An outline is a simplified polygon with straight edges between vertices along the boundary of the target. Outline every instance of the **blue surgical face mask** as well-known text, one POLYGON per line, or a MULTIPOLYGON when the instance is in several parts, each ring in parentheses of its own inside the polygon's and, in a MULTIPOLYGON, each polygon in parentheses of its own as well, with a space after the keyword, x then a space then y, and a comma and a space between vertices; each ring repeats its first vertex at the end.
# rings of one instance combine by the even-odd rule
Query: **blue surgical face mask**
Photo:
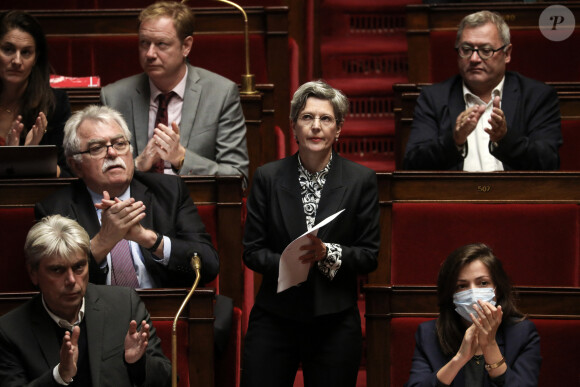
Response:
POLYGON ((478 313, 472 306, 477 303, 478 300, 486 301, 495 306, 496 302, 492 300, 495 298, 495 293, 493 288, 474 288, 463 291, 454 294, 453 301, 456 307, 455 311, 467 321, 471 322, 470 313, 472 313, 477 319, 478 313))

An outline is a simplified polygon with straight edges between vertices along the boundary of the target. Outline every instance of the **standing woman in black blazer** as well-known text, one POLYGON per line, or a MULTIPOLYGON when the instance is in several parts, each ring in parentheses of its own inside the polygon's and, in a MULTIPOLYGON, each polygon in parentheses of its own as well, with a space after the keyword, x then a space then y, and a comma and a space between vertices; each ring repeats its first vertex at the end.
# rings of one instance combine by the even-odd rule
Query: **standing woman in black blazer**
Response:
POLYGON ((380 239, 377 181, 374 171, 345 159, 333 151, 333 143, 338 140, 349 106, 347 98, 338 90, 321 81, 304 83, 295 93, 291 103, 291 125, 300 150, 292 156, 264 165, 256 170, 248 200, 248 213, 245 229, 243 258, 246 266, 264 276, 250 316, 245 342, 242 370, 242 387, 268 386, 292 386, 299 366, 303 369, 305 386, 355 386, 362 350, 361 322, 357 304, 357 275, 370 273, 376 268, 380 239), (344 209, 334 221, 319 229, 317 236, 309 236, 309 243, 302 248, 301 263, 310 266, 307 281, 277 294, 280 256, 288 244, 327 217, 344 209))

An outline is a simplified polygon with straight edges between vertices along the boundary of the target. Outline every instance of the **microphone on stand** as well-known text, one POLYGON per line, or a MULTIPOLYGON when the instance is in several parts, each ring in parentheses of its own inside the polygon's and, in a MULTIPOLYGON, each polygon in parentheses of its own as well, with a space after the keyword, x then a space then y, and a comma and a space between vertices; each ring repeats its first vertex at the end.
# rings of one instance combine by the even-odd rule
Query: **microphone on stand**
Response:
POLYGON ((200 278, 201 264, 201 260, 197 252, 193 252, 193 256, 191 259, 190 263, 195 273, 196 278, 192 287, 188 294, 181 305, 174 319, 172 327, 172 387, 177 387, 177 323, 180 316, 184 308, 188 303, 190 299, 198 285, 200 278))
POLYGON ((229 5, 237 9, 242 13, 244 20, 244 33, 245 55, 245 69, 246 73, 242 75, 240 94, 246 94, 250 95, 259 93, 258 92, 255 87, 255 83, 254 74, 250 74, 250 62, 249 43, 248 20, 247 15, 243 8, 235 2, 228 0, 215 0, 229 5))

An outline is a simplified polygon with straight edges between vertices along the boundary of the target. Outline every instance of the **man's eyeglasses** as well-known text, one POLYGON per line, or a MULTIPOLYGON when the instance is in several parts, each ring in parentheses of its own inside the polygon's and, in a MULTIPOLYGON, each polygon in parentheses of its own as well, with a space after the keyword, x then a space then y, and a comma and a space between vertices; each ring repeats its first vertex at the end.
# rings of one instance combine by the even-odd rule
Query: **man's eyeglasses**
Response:
POLYGON ((316 117, 310 114, 307 113, 302 115, 298 118, 298 122, 302 125, 310 127, 314 124, 314 123, 317 118, 320 122, 320 125, 325 128, 328 128, 335 124, 335 119, 331 116, 327 115, 319 116, 321 117, 316 117))
POLYGON ((456 49, 458 53, 461 58, 468 58, 472 56, 473 52, 477 52, 479 56, 482 60, 486 60, 492 57, 495 53, 504 49, 507 47, 507 44, 497 49, 494 49, 490 47, 483 47, 476 49, 474 47, 467 45, 462 45, 457 48, 456 49))
POLYGON ((102 158, 108 153, 108 149, 111 147, 120 155, 126 154, 130 147, 130 145, 128 141, 124 139, 121 139, 109 145, 103 143, 99 144, 93 144, 85 151, 74 153, 77 154, 89 154, 93 158, 102 158))

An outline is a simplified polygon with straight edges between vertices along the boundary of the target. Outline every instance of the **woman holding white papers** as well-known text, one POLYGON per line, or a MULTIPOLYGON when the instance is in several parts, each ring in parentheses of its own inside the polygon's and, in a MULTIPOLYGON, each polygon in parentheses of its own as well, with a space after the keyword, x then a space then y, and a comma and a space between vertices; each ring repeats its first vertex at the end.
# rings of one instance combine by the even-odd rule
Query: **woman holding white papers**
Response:
POLYGON ((332 147, 339 137, 348 109, 348 100, 341 92, 320 81, 304 83, 295 93, 291 103, 291 125, 300 150, 292 156, 264 165, 256 170, 248 200, 248 213, 245 227, 243 260, 249 268, 263 275, 262 283, 251 313, 245 341, 242 372, 242 387, 277 386, 292 386, 299 366, 303 368, 304 386, 355 386, 362 350, 361 322, 357 304, 357 276, 371 272, 376 268, 380 239, 377 183, 374 171, 340 157, 332 147), (305 281, 278 292, 279 273, 289 265, 308 265, 305 281), (297 255, 285 256, 285 265, 280 265, 281 254, 289 244, 312 228, 317 230, 307 235, 297 255), (339 215, 318 230, 318 223, 342 210, 339 215))

